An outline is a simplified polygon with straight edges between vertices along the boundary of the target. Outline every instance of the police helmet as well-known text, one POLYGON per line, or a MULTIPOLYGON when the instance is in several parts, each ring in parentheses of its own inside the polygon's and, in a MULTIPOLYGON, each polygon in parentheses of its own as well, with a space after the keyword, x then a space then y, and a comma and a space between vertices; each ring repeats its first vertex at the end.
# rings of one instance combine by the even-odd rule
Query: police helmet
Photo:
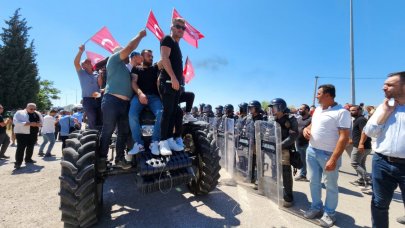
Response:
POLYGON ((223 107, 224 106, 220 105, 216 107, 215 106, 216 111, 217 112, 215 112, 217 116, 218 116, 222 115, 223 111, 223 107))
POLYGON ((248 104, 245 102, 242 103, 238 105, 239 107, 239 112, 242 113, 246 113, 248 108, 248 104))
POLYGON ((212 106, 210 104, 206 104, 208 105, 204 106, 203 110, 205 111, 203 112, 212 112, 212 106))
POLYGON ((253 107, 259 110, 261 109, 261 103, 260 102, 256 100, 251 100, 253 101, 250 101, 248 106, 249 108, 253 107))
POLYGON ((272 100, 271 100, 269 105, 270 107, 274 107, 276 108, 276 112, 285 112, 287 109, 287 105, 285 101, 286 100, 284 100, 280 98, 276 98, 272 100))
POLYGON ((226 113, 230 112, 234 112, 234 108, 233 105, 229 104, 228 104, 224 106, 224 109, 226 113))

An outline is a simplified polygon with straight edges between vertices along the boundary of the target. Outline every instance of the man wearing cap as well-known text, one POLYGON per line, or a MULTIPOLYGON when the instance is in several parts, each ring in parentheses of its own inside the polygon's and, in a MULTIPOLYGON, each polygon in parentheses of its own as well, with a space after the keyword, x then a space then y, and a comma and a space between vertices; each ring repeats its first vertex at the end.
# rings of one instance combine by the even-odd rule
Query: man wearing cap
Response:
POLYGON ((133 95, 133 91, 131 87, 131 82, 130 73, 127 68, 125 62, 129 55, 139 44, 142 38, 146 36, 146 31, 143 29, 129 42, 125 48, 118 47, 114 50, 114 54, 109 57, 106 67, 108 76, 106 82, 105 93, 102 102, 103 124, 101 135, 98 168, 100 172, 104 172, 106 168, 106 164, 110 141, 116 126, 118 130, 116 146, 117 154, 115 158, 115 164, 119 167, 126 169, 131 168, 131 165, 125 161, 124 152, 126 147, 126 143, 129 133, 128 114, 130 102, 133 95))
POLYGON ((148 106, 155 116, 156 120, 153 131, 152 140, 150 147, 152 154, 159 155, 159 150, 158 145, 160 137, 160 122, 162 109, 162 105, 157 86, 157 82, 159 71, 159 67, 157 63, 153 64, 153 55, 152 50, 145 49, 141 53, 143 61, 142 65, 132 68, 131 76, 132 84, 132 89, 134 90, 135 94, 131 101, 129 113, 129 122, 134 143, 133 149, 127 153, 133 155, 144 150, 144 143, 141 137, 141 132, 139 118, 141 112, 145 106, 148 106))
POLYGON ((78 75, 81 87, 82 93, 83 103, 83 107, 87 117, 87 123, 89 129, 96 129, 96 126, 101 126, 101 105, 100 88, 98 82, 98 75, 93 74, 93 67, 91 63, 90 59, 85 59, 80 65, 80 60, 83 53, 85 49, 85 45, 81 45, 77 54, 74 60, 74 64, 78 75))
POLYGON ((138 52, 134 51, 129 55, 129 63, 127 64, 126 65, 129 71, 130 72, 131 72, 133 68, 142 64, 143 60, 144 60, 142 55, 138 52))

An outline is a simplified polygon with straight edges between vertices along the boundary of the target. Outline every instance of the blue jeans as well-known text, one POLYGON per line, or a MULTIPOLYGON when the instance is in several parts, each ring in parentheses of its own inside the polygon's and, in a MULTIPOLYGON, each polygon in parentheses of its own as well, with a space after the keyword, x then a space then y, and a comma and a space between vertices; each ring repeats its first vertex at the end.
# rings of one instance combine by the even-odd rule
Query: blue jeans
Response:
POLYGON ((306 177, 307 173, 306 156, 306 151, 308 147, 308 145, 302 146, 300 146, 296 144, 297 153, 298 152, 299 152, 301 156, 301 160, 303 164, 303 166, 300 170, 300 176, 302 176, 306 177))
POLYGON ((332 152, 316 149, 309 146, 306 151, 307 153, 306 158, 308 175, 307 176, 310 182, 310 189, 312 201, 311 205, 311 209, 321 210, 323 207, 321 191, 322 193, 322 177, 324 177, 326 189, 326 198, 325 203, 324 210, 328 215, 333 216, 335 215, 335 211, 337 207, 338 201, 338 183, 339 169, 341 165, 341 158, 337 161, 337 165, 335 171, 325 171, 325 166, 327 162, 330 158, 332 154, 332 152))
POLYGON ((389 228, 389 219, 388 214, 389 206, 393 197, 394 190, 399 186, 402 194, 402 199, 405 199, 405 164, 394 163, 387 161, 381 154, 375 153, 372 160, 372 182, 373 192, 371 206, 372 223, 372 227, 383 228, 389 228))
POLYGON ((129 101, 123 100, 107 93, 103 98, 102 102, 103 124, 101 133, 100 144, 100 157, 106 158, 108 154, 110 144, 112 135, 117 126, 117 136, 116 147, 117 155, 115 158, 116 161, 124 159, 124 151, 126 147, 126 143, 129 133, 128 121, 128 117, 129 101))
MULTIPOLYGON (((141 137, 141 129, 139 117, 141 112, 146 105, 141 104, 137 96, 134 96, 131 101, 130 108, 128 116, 129 116, 129 123, 132 135, 133 141, 139 144, 144 145, 144 143, 141 137)), ((153 133, 152 137, 152 141, 159 141, 160 137, 160 123, 162 112, 162 104, 159 96, 155 95, 147 95, 148 102, 148 106, 155 116, 156 117, 156 121, 154 125, 153 133)))
POLYGON ((42 135, 43 137, 43 142, 40 147, 39 150, 40 153, 43 152, 45 147, 48 142, 50 143, 47 150, 46 154, 50 155, 52 150, 55 143, 55 134, 53 133, 46 133, 42 135))

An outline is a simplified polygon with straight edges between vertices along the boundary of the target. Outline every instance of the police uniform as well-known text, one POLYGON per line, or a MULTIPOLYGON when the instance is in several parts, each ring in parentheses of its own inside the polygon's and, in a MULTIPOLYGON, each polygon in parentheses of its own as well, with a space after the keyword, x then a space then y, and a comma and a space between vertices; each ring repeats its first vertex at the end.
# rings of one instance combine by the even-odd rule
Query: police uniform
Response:
POLYGON ((298 124, 296 119, 293 115, 285 114, 282 117, 275 120, 279 124, 281 128, 282 144, 281 143, 282 151, 282 172, 284 192, 283 193, 284 200, 287 202, 293 202, 293 189, 292 191, 293 185, 292 174, 290 162, 290 150, 295 150, 294 142, 298 135, 298 124))

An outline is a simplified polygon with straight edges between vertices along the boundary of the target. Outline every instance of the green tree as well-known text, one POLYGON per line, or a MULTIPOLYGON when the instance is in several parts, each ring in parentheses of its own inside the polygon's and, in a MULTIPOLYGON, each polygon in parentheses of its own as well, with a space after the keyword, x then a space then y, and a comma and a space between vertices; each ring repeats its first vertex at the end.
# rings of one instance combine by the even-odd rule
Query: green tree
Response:
POLYGON ((4 105, 8 110, 12 109, 23 108, 28 102, 37 102, 39 87, 38 67, 37 67, 34 41, 29 42, 29 38, 28 31, 32 28, 27 26, 26 18, 21 18, 20 9, 17 9, 12 17, 5 21, 6 26, 2 30, 0 36, 2 44, 0 44, 0 85, 2 85, 0 92, 0 103, 4 105))
POLYGON ((261 102, 262 108, 262 109, 266 111, 268 106, 269 106, 270 102, 268 101, 263 101, 261 102))
POLYGON ((49 110, 52 106, 52 104, 51 99, 55 100, 60 99, 59 94, 60 94, 60 90, 53 87, 53 81, 46 80, 42 80, 39 82, 40 86, 40 87, 37 99, 37 109, 42 110, 49 110))

